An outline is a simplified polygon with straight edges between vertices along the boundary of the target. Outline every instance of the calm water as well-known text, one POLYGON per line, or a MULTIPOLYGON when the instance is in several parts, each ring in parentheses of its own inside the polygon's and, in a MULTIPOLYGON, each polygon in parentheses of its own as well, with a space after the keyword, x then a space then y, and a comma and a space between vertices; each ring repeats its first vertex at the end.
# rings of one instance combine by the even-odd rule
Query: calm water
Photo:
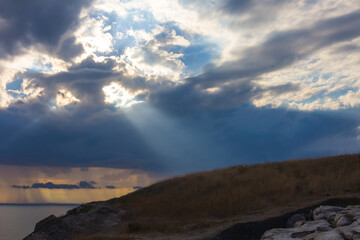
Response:
POLYGON ((53 214, 56 216, 64 215, 69 209, 76 207, 76 205, 0 205, 0 240, 21 240, 33 231, 36 223, 41 220, 53 214))

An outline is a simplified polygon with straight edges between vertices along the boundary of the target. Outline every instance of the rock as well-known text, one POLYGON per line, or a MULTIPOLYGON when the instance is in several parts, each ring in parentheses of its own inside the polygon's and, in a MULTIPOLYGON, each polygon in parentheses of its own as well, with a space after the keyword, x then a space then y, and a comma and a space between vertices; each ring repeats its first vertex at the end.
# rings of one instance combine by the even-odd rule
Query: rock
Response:
POLYGON ((352 218, 360 223, 360 206, 348 206, 346 209, 348 215, 352 218))
POLYGON ((299 227, 287 228, 277 228, 269 230, 265 232, 261 239, 264 240, 270 240, 291 239, 305 239, 303 238, 318 231, 318 228, 329 228, 330 224, 325 220, 315 220, 317 221, 305 222, 303 225, 299 227))
POLYGON ((359 236, 360 234, 360 225, 356 222, 354 222, 350 225, 337 228, 342 234, 344 236, 348 239, 353 239, 354 236, 359 236))
POLYGON ((67 212, 66 216, 60 217, 50 216, 37 223, 33 233, 26 237, 24 240, 72 240, 75 234, 88 234, 104 232, 121 221, 121 219, 125 212, 110 205, 105 203, 90 204, 85 204, 78 207, 67 212))
POLYGON ((287 239, 306 240, 356 240, 354 239, 360 240, 360 206, 349 206, 344 208, 329 206, 321 206, 313 210, 313 215, 314 221, 305 221, 300 219, 306 219, 306 217, 302 215, 295 215, 288 219, 287 224, 290 228, 278 228, 269 230, 265 232, 261 239, 264 240, 283 240, 287 239))
POLYGON ((56 216, 52 215, 42 220, 36 224, 34 231, 38 232, 43 231, 47 228, 56 223, 58 219, 56 216))
POLYGON ((320 206, 313 211, 313 219, 315 220, 319 220, 323 219, 328 221, 329 222, 333 223, 334 221, 334 219, 337 213, 344 210, 344 208, 331 206, 320 206))
POLYGON ((311 234, 315 232, 315 230, 311 230, 313 231, 303 231, 295 232, 290 235, 292 239, 293 238, 302 238, 311 234))
POLYGON ((297 221, 294 225, 293 227, 299 227, 305 224, 307 222, 305 221, 297 221))
POLYGON ((296 214, 292 216, 287 220, 286 227, 294 227, 295 224, 300 221, 302 222, 306 221, 306 219, 305 214, 296 214))
POLYGON ((352 218, 348 215, 344 213, 339 213, 335 216, 334 221, 335 228, 336 227, 347 226, 353 223, 352 218))
POLYGON ((344 240, 344 239, 341 235, 338 230, 334 229, 333 230, 325 232, 323 232, 319 233, 314 236, 314 240, 344 240))
POLYGON ((334 228, 332 228, 328 226, 326 227, 317 227, 317 232, 323 232, 330 231, 334 228))

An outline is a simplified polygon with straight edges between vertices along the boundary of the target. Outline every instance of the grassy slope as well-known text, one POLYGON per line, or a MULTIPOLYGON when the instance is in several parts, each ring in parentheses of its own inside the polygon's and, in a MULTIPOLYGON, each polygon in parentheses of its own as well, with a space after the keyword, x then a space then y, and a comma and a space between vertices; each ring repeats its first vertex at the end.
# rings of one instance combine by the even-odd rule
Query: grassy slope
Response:
POLYGON ((315 159, 297 160, 248 166, 238 166, 217 170, 192 174, 163 181, 117 199, 109 200, 120 204, 127 209, 131 209, 135 216, 184 218, 205 217, 214 217, 219 218, 230 217, 261 208, 280 206, 292 202, 298 201, 305 197, 311 196, 316 197, 335 196, 350 192, 360 192, 360 154, 315 159))
MULTIPOLYGON (((180 221, 180 225, 189 222, 195 222, 201 219, 227 219, 236 216, 240 216, 255 210, 272 208, 284 206, 289 203, 293 204, 300 203, 309 198, 314 199, 322 199, 332 196, 339 196, 350 193, 358 193, 360 189, 360 154, 313 159, 297 160, 283 162, 262 164, 247 166, 237 166, 213 171, 196 173, 170 179, 155 184, 122 197, 107 201, 127 210, 130 214, 128 221, 138 223, 142 220, 151 219, 151 224, 147 221, 142 221, 148 229, 157 228, 156 219, 166 223, 180 221)), ((127 232, 133 228, 134 232, 143 230, 144 226, 127 224, 127 232)), ((177 225, 173 224, 170 232, 176 231, 177 225)), ((164 226, 165 232, 169 230, 169 226, 164 226)))

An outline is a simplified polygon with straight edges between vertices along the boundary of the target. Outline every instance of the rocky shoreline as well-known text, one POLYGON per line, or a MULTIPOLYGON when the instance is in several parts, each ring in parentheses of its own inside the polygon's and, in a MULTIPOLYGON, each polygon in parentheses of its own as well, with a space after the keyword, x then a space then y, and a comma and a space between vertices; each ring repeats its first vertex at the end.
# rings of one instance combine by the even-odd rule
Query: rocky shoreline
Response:
MULTIPOLYGON (((321 206, 334 206, 344 208, 348 206, 355 206, 360 205, 360 199, 356 197, 347 197, 345 198, 334 198, 319 202, 299 209, 294 211, 287 212, 275 217, 271 217, 263 220, 247 222, 237 223, 219 233, 214 237, 207 238, 210 240, 232 240, 236 239, 243 240, 259 240, 264 237, 265 232, 275 229, 285 229, 290 230, 289 228, 293 227, 290 220, 292 219, 293 225, 297 217, 302 216, 300 220, 311 221, 313 220, 312 215, 315 209, 319 208, 321 206)), ((291 235, 290 238, 279 238, 283 240, 286 239, 292 240, 300 239, 302 238, 291 238, 291 235)), ((278 239, 274 234, 273 239, 278 239)), ((336 238, 334 239, 329 238, 329 240, 336 240, 336 238)))
MULTIPOLYGON (((236 239, 253 240, 282 240, 286 239, 293 240, 335 240, 360 239, 360 198, 346 198, 344 199, 330 199, 315 205, 289 212, 276 217, 270 218, 260 221, 237 223, 215 235, 211 236, 205 236, 195 239, 210 240, 232 240, 236 239)), ((82 205, 67 212, 67 214, 61 217, 50 216, 36 224, 35 231, 28 236, 23 240, 71 240, 78 234, 89 235, 93 234, 104 233, 112 227, 122 222, 125 217, 125 211, 106 202, 97 202, 82 205)), ((167 239, 173 239, 169 235, 167 239)))

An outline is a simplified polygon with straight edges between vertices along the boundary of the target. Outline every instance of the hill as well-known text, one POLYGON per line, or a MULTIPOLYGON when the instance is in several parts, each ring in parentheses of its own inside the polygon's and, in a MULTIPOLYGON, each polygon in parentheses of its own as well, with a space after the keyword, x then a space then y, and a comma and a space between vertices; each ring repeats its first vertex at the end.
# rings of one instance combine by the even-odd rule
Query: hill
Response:
POLYGON ((79 209, 70 211, 63 218, 76 216, 89 212, 96 206, 103 206, 113 208, 112 213, 121 214, 120 220, 107 229, 105 233, 78 234, 76 239, 130 239, 141 236, 152 236, 160 239, 163 235, 184 234, 189 233, 194 236, 200 231, 210 234, 225 228, 237 222, 262 220, 266 217, 275 216, 292 209, 309 206, 315 203, 329 198, 349 196, 358 196, 360 188, 360 154, 312 159, 308 159, 269 163, 253 165, 239 166, 205 172, 201 172, 173 178, 157 183, 124 196, 106 201, 84 205, 79 209), (205 229, 210 229, 208 233, 205 229))

